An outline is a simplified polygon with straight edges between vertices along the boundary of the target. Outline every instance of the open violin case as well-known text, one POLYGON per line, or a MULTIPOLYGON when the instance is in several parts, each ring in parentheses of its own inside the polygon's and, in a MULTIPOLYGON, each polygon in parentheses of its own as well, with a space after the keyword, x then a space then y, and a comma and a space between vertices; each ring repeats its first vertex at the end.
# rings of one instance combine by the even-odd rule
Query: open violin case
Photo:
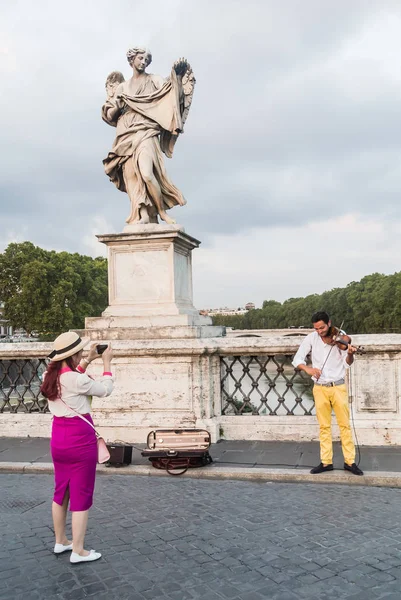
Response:
POLYGON ((154 467, 160 469, 165 469, 170 475, 180 475, 186 472, 190 468, 201 467, 212 463, 213 460, 209 453, 211 442, 210 434, 207 430, 195 429, 167 429, 165 430, 155 430, 150 432, 147 437, 147 448, 141 452, 142 456, 147 457, 154 467))

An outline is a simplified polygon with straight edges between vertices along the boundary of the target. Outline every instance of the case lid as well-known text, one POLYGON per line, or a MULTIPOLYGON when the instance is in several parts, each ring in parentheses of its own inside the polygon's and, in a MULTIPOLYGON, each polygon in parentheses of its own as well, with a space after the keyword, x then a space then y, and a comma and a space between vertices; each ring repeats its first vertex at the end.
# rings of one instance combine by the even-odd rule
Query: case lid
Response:
POLYGON ((169 430, 155 430, 150 432, 147 438, 147 445, 149 449, 157 450, 176 449, 209 449, 211 442, 209 433, 207 430, 195 429, 179 429, 175 430, 171 429, 169 430))

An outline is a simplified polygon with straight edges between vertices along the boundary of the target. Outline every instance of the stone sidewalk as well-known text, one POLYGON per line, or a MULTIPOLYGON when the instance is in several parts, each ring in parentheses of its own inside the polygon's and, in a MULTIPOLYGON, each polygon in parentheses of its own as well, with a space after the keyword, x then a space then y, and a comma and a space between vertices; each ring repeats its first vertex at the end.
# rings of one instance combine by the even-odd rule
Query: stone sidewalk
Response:
POLYGON ((86 547, 100 550, 103 555, 98 562, 70 565, 68 553, 56 557, 52 552, 54 540, 51 521, 52 474, 0 474, 0 600, 167 600, 399 600, 401 596, 401 527, 399 513, 401 490, 397 489, 342 485, 320 485, 232 481, 226 480, 192 480, 186 477, 126 477, 115 475, 97 478, 94 506, 90 514, 86 547))
MULTIPOLYGON (((242 441, 223 441, 212 445, 210 452, 214 460, 213 464, 207 467, 189 470, 183 477, 188 478, 199 478, 238 479, 287 482, 340 483, 344 484, 401 487, 401 447, 396 446, 378 447, 361 447, 361 467, 366 475, 360 477, 344 472, 342 455, 339 442, 334 444, 334 471, 318 475, 310 475, 309 469, 319 463, 319 443, 313 443, 242 441)), ((52 473, 52 466, 49 451, 49 440, 42 438, 0 438, 0 472, 52 473)), ((132 465, 118 469, 101 465, 97 466, 101 474, 141 475, 168 476, 165 472, 153 468, 147 459, 141 456, 140 449, 143 445, 137 445, 133 450, 132 465)))

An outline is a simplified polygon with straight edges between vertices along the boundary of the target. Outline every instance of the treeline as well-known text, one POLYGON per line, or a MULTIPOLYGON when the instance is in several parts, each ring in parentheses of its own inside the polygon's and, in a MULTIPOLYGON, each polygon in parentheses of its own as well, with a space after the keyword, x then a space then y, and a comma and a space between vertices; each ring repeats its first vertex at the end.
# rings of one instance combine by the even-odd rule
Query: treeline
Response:
POLYGON ((316 294, 301 298, 290 298, 282 303, 272 300, 265 300, 261 309, 255 309, 242 316, 213 316, 213 324, 218 325, 223 325, 237 329, 266 329, 285 328, 293 326, 311 327, 311 315, 318 310, 324 310, 329 313, 334 324, 338 326, 344 321, 343 328, 350 333, 384 333, 401 332, 401 271, 391 275, 385 275, 377 273, 364 277, 361 281, 348 284, 345 288, 335 288, 320 295, 316 294))
POLYGON ((75 253, 47 251, 28 242, 11 243, 0 256, 0 299, 4 304, 4 316, 14 328, 22 328, 29 334, 34 331, 43 337, 47 335, 52 336, 66 330, 84 328, 84 321, 86 316, 99 316, 107 305, 108 294, 107 273, 107 260, 101 257, 93 258, 75 253))

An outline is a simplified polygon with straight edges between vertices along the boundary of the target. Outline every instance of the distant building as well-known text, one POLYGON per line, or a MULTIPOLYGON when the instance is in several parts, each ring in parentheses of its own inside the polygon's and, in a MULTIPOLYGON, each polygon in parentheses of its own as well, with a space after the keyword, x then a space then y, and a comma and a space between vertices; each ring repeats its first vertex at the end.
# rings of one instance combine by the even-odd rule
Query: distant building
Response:
POLYGON ((248 303, 245 307, 231 308, 228 307, 208 309, 202 309, 198 312, 202 315, 211 316, 215 316, 219 315, 224 316, 231 316, 244 315, 250 310, 255 308, 255 305, 252 303, 248 303))
POLYGON ((9 323, 4 317, 4 303, 0 301, 0 335, 3 336, 11 336, 13 333, 13 329, 12 327, 9 323))

